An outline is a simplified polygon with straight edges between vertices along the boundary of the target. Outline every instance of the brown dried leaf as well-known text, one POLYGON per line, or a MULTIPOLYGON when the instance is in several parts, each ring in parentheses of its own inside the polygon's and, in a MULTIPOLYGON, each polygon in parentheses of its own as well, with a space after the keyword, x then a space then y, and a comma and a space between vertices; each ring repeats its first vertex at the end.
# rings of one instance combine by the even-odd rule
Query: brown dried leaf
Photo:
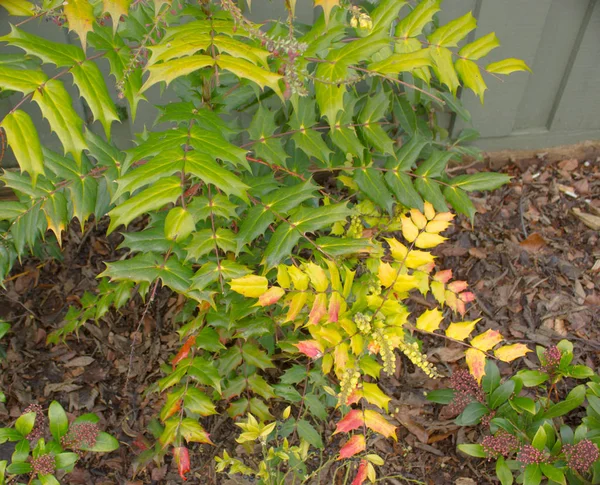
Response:
POLYGON ((577 208, 572 209, 573 214, 579 218, 585 225, 594 230, 600 230, 600 216, 597 216, 583 212, 577 208))
POLYGON ((94 358, 87 356, 80 356, 82 357, 77 357, 70 361, 66 363, 65 362, 65 367, 84 367, 94 362, 95 360, 94 358))
POLYGON ((521 248, 527 251, 527 252, 534 253, 538 252, 546 246, 546 242, 539 233, 533 233, 519 244, 521 248))

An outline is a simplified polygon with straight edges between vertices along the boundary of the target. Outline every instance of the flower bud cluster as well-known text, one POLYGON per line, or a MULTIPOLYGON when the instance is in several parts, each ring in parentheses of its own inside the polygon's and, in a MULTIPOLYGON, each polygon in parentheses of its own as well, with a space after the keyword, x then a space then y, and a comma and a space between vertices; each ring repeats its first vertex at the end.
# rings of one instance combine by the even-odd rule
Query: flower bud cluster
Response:
POLYGON ((482 441, 481 444, 486 454, 489 459, 497 458, 500 456, 507 457, 518 449, 519 445, 519 440, 513 435, 504 430, 500 430, 494 436, 485 436, 482 441))
POLYGON ((573 445, 569 444, 564 445, 563 450, 568 467, 581 474, 587 473, 600 456, 598 446, 588 439, 584 439, 573 445))
POLYGON ((27 436, 27 440, 33 441, 40 438, 44 436, 47 426, 47 421, 45 416, 43 412, 43 408, 38 404, 31 404, 24 410, 22 414, 27 414, 32 412, 36 412, 36 415, 33 428, 27 436))
POLYGON ((559 348, 555 346, 550 346, 544 350, 543 357, 544 364, 541 368, 542 371, 550 374, 554 372, 558 367, 562 358, 562 354, 559 348))
POLYGON ((354 318, 354 322, 361 333, 366 335, 370 335, 372 331, 371 321, 369 317, 359 312, 355 314, 354 318))
POLYGON ((365 12, 361 12, 359 7, 354 6, 350 10, 351 16, 350 24, 352 28, 358 28, 361 30, 370 31, 373 27, 373 23, 371 17, 365 12))
POLYGON ((417 342, 409 343, 402 342, 399 347, 400 349, 416 367, 420 368, 428 377, 432 378, 436 378, 441 377, 436 368, 427 360, 427 356, 420 351, 419 347, 417 342))
POLYGON ((343 375, 340 381, 340 392, 338 395, 338 405, 345 405, 350 397, 357 386, 361 375, 359 370, 355 368, 350 368, 345 370, 343 375))
POLYGON ((451 413, 457 415, 461 413, 465 408, 469 404, 475 400, 482 403, 485 402, 485 394, 473 376, 467 370, 458 370, 452 374, 450 381, 450 386, 455 392, 453 401, 449 404, 448 408, 451 413))
POLYGON ((396 369, 396 357, 393 346, 391 344, 389 335, 385 334, 384 329, 378 329, 373 335, 373 339, 379 348, 379 352, 382 358, 383 368, 384 372, 388 375, 392 375, 396 369))
POLYGON ((32 458, 31 463, 32 470, 32 474, 48 475, 54 473, 56 469, 56 461, 54 456, 50 454, 45 454, 36 458, 32 458))
POLYGON ((346 232, 346 236, 352 238, 361 238, 363 233, 364 228, 360 216, 352 216, 350 222, 349 226, 346 232))
POLYGON ((72 449, 91 448, 95 445, 100 431, 98 425, 95 423, 87 421, 82 421, 71 425, 67 434, 61 438, 61 443, 63 447, 72 449))
POLYGON ((537 449, 531 445, 524 445, 520 450, 517 456, 517 461, 521 462, 524 466, 535 464, 540 464, 548 462, 548 456, 543 452, 537 449))

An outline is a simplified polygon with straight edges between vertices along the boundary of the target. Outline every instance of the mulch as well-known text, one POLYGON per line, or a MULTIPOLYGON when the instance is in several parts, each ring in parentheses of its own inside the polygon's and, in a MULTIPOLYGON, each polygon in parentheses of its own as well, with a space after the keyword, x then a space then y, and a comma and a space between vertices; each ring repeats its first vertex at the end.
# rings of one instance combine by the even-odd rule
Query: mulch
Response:
MULTIPOLYGON (((149 312, 143 316, 143 305, 135 299, 118 312, 111 311, 98 325, 87 323, 77 336, 69 337, 66 344, 46 346, 46 336, 60 325, 70 305, 77 305, 84 292, 98 286, 97 276, 103 269, 102 261, 118 259, 120 235, 105 236, 106 222, 102 221, 88 227, 83 235, 74 224, 66 235, 63 260, 42 261, 31 258, 16 267, 0 296, 0 317, 13 324, 12 332, 5 337, 6 358, 1 364, 0 387, 7 395, 7 404, 0 404, 0 425, 10 425, 28 404, 37 402, 47 407, 52 400, 59 400, 72 415, 94 412, 101 416, 101 426, 121 440, 122 447, 112 454, 85 457, 62 484, 181 484, 168 456, 162 464, 153 463, 141 470, 133 458, 153 443, 148 427, 162 405, 159 395, 144 391, 161 376, 160 367, 180 346, 173 325, 185 302, 165 289, 159 290, 149 312)), ((574 342, 578 361, 598 370, 600 361, 600 225, 600 160, 576 159, 546 162, 541 157, 510 163, 502 169, 514 178, 510 184, 490 194, 480 194, 474 201, 478 212, 474 227, 463 217, 449 233, 449 242, 436 250, 440 267, 453 269, 455 278, 467 280, 477 297, 465 319, 483 317, 479 329, 498 328, 508 341, 547 346, 566 337, 574 342)), ((390 405, 399 428, 398 443, 380 439, 369 445, 385 459, 384 474, 399 476, 378 483, 400 484, 413 483, 465 485, 495 483, 493 464, 456 454, 456 443, 478 441, 482 432, 477 428, 459 429, 439 406, 428 403, 423 395, 426 390, 444 386, 447 382, 429 380, 403 360, 395 376, 382 380, 382 386, 394 397, 390 405)), ((216 484, 251 483, 215 477, 213 456, 235 447, 236 429, 221 415, 209 417, 205 424, 217 446, 194 448, 192 455, 193 469, 188 483, 216 484)), ((462 350, 442 340, 428 339, 426 349, 444 375, 463 365, 462 350)), ((520 359, 518 366, 535 367, 535 357, 520 359)), ((10 457, 11 449, 6 445, 0 445, 0 460, 10 457)), ((501 371, 508 375, 516 369, 502 364, 501 371)), ((323 483, 344 483, 330 475, 323 483)))

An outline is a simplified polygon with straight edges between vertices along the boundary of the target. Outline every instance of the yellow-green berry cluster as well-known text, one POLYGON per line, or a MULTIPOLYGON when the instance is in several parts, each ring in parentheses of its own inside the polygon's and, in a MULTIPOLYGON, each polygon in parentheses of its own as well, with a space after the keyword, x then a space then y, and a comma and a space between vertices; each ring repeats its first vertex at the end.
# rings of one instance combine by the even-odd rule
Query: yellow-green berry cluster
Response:
POLYGON ((345 370, 343 375, 340 381, 340 392, 338 395, 338 405, 344 405, 347 403, 348 399, 356 388, 358 384, 361 375, 357 368, 350 368, 345 370))
POLYGON ((363 233, 363 225, 360 216, 352 216, 350 222, 349 226, 346 232, 347 237, 354 238, 361 238, 363 233))
POLYGON ((408 358, 413 364, 421 369, 428 377, 433 378, 441 377, 436 368, 427 360, 427 356, 420 351, 419 347, 417 342, 409 343, 402 342, 399 346, 399 348, 408 358))
POLYGON ((361 313, 356 313, 354 318, 354 322, 361 333, 366 335, 370 335, 372 330, 371 321, 369 317, 361 313))
POLYGON ((383 365, 383 369, 386 374, 391 375, 395 372, 396 366, 396 357, 393 346, 390 341, 390 337, 386 335, 383 329, 378 329, 373 335, 373 339, 375 343, 379 346, 379 350, 383 365))

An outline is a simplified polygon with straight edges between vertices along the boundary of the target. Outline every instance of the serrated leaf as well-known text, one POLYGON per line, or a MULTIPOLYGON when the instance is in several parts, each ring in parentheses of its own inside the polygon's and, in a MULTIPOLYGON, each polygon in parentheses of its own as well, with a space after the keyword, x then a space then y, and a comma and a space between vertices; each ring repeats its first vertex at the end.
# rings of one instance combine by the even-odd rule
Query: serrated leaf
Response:
POLYGON ((452 21, 447 24, 436 29, 428 38, 429 43, 435 46, 452 47, 456 47, 459 41, 463 39, 473 30, 477 27, 477 22, 470 11, 468 13, 461 17, 452 21))
POLYGON ((113 32, 116 33, 120 20, 121 16, 124 16, 128 14, 130 3, 131 5, 132 0, 103 0, 103 11, 109 13, 112 19, 113 27, 113 32))
POLYGON ((247 343, 242 346, 242 356, 245 362, 249 364, 264 370, 268 368, 273 368, 274 366, 271 360, 264 351, 260 350, 256 345, 247 343))
POLYGON ((439 183, 433 179, 429 178, 417 178, 414 183, 416 189, 424 199, 432 204, 437 212, 446 212, 448 209, 446 200, 440 189, 439 183))
POLYGON ((328 24, 332 9, 337 6, 339 6, 339 0, 314 0, 314 5, 322 7, 326 26, 328 24))
POLYGON ((369 239, 354 239, 340 238, 325 236, 316 239, 315 243, 326 253, 332 256, 339 256, 351 254, 368 253, 374 249, 374 246, 369 239))
POLYGON ((190 386, 185 394, 183 402, 186 409, 193 413, 203 416, 208 416, 217 413, 215 406, 209 397, 198 389, 190 386))
POLYGON ((22 70, 3 67, 0 70, 0 88, 7 90, 17 91, 27 95, 39 88, 43 84, 48 81, 48 77, 40 70, 22 70))
POLYGON ((473 61, 465 59, 458 59, 455 64, 455 68, 461 79, 464 86, 470 89, 479 97, 482 105, 484 101, 484 94, 487 89, 487 86, 482 76, 478 65, 473 61))
POLYGON ((283 100, 283 95, 280 88, 279 83, 283 76, 259 67, 246 60, 229 56, 222 55, 217 59, 217 64, 220 68, 225 69, 233 73, 242 79, 246 79, 254 82, 262 88, 269 87, 283 100))
POLYGON ((453 61, 452 53, 447 47, 437 47, 432 45, 429 49, 430 51, 430 55, 433 61, 433 68, 439 80, 448 87, 451 93, 455 96, 460 83, 457 75, 453 61))
POLYGON ((46 217, 47 227, 54 232, 60 247, 62 240, 62 231, 65 230, 69 221, 67 205, 67 200, 62 192, 56 192, 49 195, 43 203, 42 205, 42 209, 46 217))
POLYGON ((467 194, 460 188, 454 186, 450 187, 444 187, 443 195, 456 212, 466 215, 472 222, 476 211, 476 209, 467 194))
POLYGON ((87 0, 68 0, 68 2, 64 4, 63 10, 68 22, 70 31, 74 31, 78 35, 84 51, 86 51, 87 33, 93 30, 93 26, 95 19, 93 9, 93 5, 87 0))
POLYGON ((179 241, 186 238, 188 236, 195 230, 195 223, 191 213, 181 207, 175 207, 169 211, 165 220, 165 232, 164 232, 166 239, 170 240, 179 241))
POLYGON ((438 329, 443 319, 443 315, 440 310, 436 308, 432 310, 428 310, 422 313, 417 319, 416 324, 416 328, 428 332, 433 332, 438 329))
POLYGON ((499 359, 504 362, 511 362, 516 359, 525 356, 528 352, 532 351, 524 344, 517 343, 517 344, 508 345, 499 348, 494 351, 494 355, 499 359))
POLYGON ((486 66, 486 70, 491 73, 508 75, 514 72, 521 71, 527 71, 531 72, 531 70, 524 61, 519 59, 514 58, 504 59, 504 60, 492 63, 486 66))
POLYGON ((402 39, 415 37, 421 34, 425 26, 432 20, 434 15, 440 10, 440 6, 441 0, 423 0, 407 15, 398 24, 395 31, 395 36, 402 39))
POLYGON ((0 124, 0 128, 5 129, 7 143, 12 149, 21 170, 30 173, 32 180, 32 186, 35 187, 37 177, 44 174, 44 162, 42 150, 37 131, 29 115, 20 109, 6 115, 0 124))
POLYGON ((319 433, 314 427, 314 426, 304 419, 299 419, 296 424, 299 437, 303 439, 313 446, 319 449, 323 449, 323 443, 321 437, 319 433))
POLYGON ((257 298, 267 291, 268 287, 268 280, 264 276, 250 275, 239 278, 233 279, 230 283, 231 290, 250 298, 257 298))
POLYGON ((126 226, 134 219, 140 215, 158 209, 166 204, 174 202, 178 197, 182 195, 181 178, 172 176, 160 180, 150 187, 111 210, 108 215, 110 216, 110 224, 107 233, 109 234, 122 224, 126 226))
POLYGON ((32 98, 39 106, 45 119, 49 122, 51 129, 56 133, 62 144, 65 153, 71 153, 78 164, 81 165, 81 159, 82 151, 87 148, 82 132, 82 121, 73 108, 72 101, 70 96, 64 87, 63 83, 57 80, 51 79, 46 82, 43 88, 35 91, 32 98))
POLYGON ((495 33, 492 32, 466 45, 459 51, 459 55, 464 58, 472 60, 477 60, 487 55, 494 49, 500 45, 500 43, 495 33))
POLYGON ((376 62, 371 63, 368 67, 369 71, 374 71, 385 75, 394 74, 398 74, 401 72, 411 72, 426 67, 433 66, 431 55, 429 49, 420 49, 414 52, 404 53, 395 53, 386 58, 376 62))
POLYGON ((391 216, 393 211, 393 199, 384 182, 384 178, 381 172, 373 168, 365 168, 367 167, 354 171, 354 179, 361 191, 378 205, 386 210, 391 216))
POLYGON ((339 112, 344 111, 344 95, 346 91, 344 83, 349 74, 348 66, 341 63, 326 63, 318 64, 315 74, 317 79, 315 83, 315 91, 316 99, 321 115, 327 118, 330 125, 334 125, 337 120, 337 116, 339 112), (324 80, 319 83, 319 79, 324 80))
POLYGON ((466 191, 481 191, 494 190, 506 184, 510 181, 510 177, 507 175, 502 173, 486 172, 480 172, 480 173, 465 175, 461 175, 451 179, 449 183, 453 186, 458 187, 466 191))
POLYGON ((446 336, 458 340, 465 340, 471 334, 474 329, 476 324, 482 319, 480 318, 472 321, 457 322, 451 323, 445 332, 446 336))
POLYGON ((187 75, 195 71, 208 66, 213 66, 217 63, 213 58, 207 55, 195 55, 193 56, 168 61, 163 63, 151 65, 147 69, 150 75, 139 91, 142 93, 158 82, 164 82, 168 85, 176 78, 187 75))

